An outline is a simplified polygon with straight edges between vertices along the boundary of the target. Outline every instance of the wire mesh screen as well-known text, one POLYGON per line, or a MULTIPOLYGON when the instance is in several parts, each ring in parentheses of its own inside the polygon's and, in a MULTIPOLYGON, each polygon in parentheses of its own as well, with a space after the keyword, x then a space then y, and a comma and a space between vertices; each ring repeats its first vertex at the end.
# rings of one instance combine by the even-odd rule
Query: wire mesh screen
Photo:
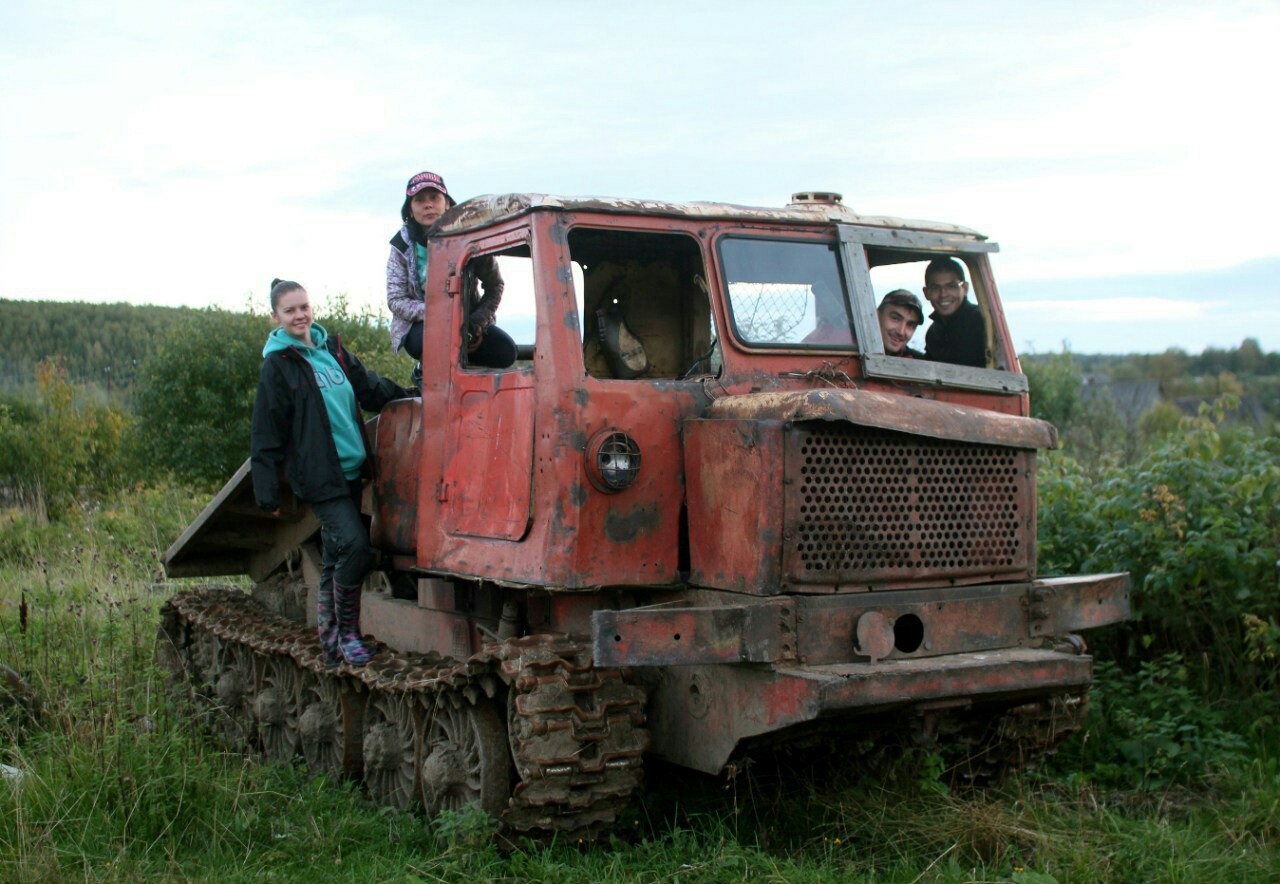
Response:
POLYGON ((833 243, 813 240, 777 240, 742 237, 726 237, 720 245, 725 281, 735 332, 739 339, 750 344, 772 346, 852 346, 854 342, 843 281, 833 243))
POLYGON ((920 437, 883 430, 827 424, 797 426, 787 439, 787 536, 792 539, 785 553, 793 579, 803 582, 865 583, 981 579, 1004 575, 1025 575, 1033 559, 1034 454, 1018 449, 920 437))
POLYGON ((738 333, 745 340, 760 343, 792 343, 800 341, 814 326, 812 307, 813 301, 812 290, 808 285, 740 282, 729 285, 731 305, 737 322, 738 333))

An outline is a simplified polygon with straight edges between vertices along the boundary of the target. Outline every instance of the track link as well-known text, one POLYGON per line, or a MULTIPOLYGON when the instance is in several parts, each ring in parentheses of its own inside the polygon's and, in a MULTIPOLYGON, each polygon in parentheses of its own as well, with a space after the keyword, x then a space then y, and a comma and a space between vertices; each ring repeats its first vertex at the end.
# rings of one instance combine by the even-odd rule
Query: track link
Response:
MULTIPOLYGON (((326 667, 315 631, 263 608, 247 594, 236 589, 204 588, 174 594, 162 607, 158 660, 167 670, 194 687, 196 697, 211 695, 206 686, 218 676, 209 670, 209 639, 242 645, 263 660, 285 657, 301 670, 366 696, 405 694, 427 706, 439 697, 474 704, 499 701, 506 695, 507 735, 518 780, 498 820, 505 831, 540 837, 592 838, 608 828, 642 783, 642 757, 649 743, 645 722, 645 691, 631 682, 628 670, 595 668, 587 645, 556 635, 536 635, 490 644, 465 661, 396 651, 380 644, 380 651, 366 667, 326 667)), ((244 733, 253 733, 252 722, 245 722, 244 733)))
POLYGON ((1083 727, 1088 711, 1088 693, 1062 693, 1017 705, 992 718, 973 717, 957 719, 946 729, 944 739, 962 748, 962 755, 950 768, 951 778, 957 785, 979 787, 994 784, 1014 772, 1035 768, 1045 758, 1053 754, 1062 741, 1083 727))

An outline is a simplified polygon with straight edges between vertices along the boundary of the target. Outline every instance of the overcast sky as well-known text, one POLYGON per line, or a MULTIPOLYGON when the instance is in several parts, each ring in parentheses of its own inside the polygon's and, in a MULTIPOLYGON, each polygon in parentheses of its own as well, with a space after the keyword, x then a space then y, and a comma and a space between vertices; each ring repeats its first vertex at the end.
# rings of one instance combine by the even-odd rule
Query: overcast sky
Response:
POLYGON ((2 2, 0 6, 0 297, 225 306, 261 305, 272 276, 296 277, 319 299, 342 291, 355 303, 383 304, 387 240, 396 229, 405 179, 423 168, 441 172, 455 196, 521 191, 782 205, 798 189, 836 189, 858 212, 938 219, 975 227, 1002 244, 994 265, 1017 345, 1084 352, 1234 345, 1249 334, 1280 350, 1279 258, 1274 51, 1280 39, 1280 2, 899 2, 502 3, 358 2, 2 2))

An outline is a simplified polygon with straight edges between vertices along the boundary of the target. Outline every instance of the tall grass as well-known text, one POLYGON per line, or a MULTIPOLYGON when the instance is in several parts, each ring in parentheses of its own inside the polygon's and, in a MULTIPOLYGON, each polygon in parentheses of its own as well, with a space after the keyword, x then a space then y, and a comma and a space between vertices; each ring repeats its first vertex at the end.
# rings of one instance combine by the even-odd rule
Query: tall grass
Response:
POLYGON ((137 489, 47 524, 19 509, 0 512, 0 660, 20 671, 43 699, 43 716, 33 723, 13 708, 0 715, 0 761, 20 773, 0 779, 0 881, 266 880, 431 881, 487 880, 622 881, 1032 881, 1271 880, 1280 864, 1280 764, 1266 754, 1221 771, 1209 759, 1176 789, 1106 790, 1086 776, 1028 777, 987 795, 956 796, 942 786, 929 755, 911 755, 888 783, 860 779, 841 756, 807 770, 750 766, 733 781, 697 776, 656 763, 649 766, 649 789, 603 844, 496 844, 489 821, 467 813, 431 819, 375 808, 353 784, 310 779, 300 767, 267 764, 223 752, 164 689, 165 680, 152 663, 158 607, 171 588, 158 584, 160 552, 204 502, 181 488, 137 489))

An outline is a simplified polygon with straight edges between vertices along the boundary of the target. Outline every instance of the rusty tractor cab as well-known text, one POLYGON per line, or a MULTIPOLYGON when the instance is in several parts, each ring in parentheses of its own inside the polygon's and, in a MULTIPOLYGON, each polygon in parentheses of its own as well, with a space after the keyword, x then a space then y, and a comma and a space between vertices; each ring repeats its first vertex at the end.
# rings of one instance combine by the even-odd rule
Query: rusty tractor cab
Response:
POLYGON ((714 774, 757 746, 871 732, 928 740, 941 733, 971 740, 978 773, 1048 750, 1082 721, 1092 668, 1078 632, 1126 617, 1128 575, 1036 578, 1036 451, 1055 446, 1055 429, 1029 416, 1027 385, 1010 342, 988 257, 997 247, 975 231, 947 224, 858 215, 832 194, 810 193, 781 209, 523 194, 474 198, 444 215, 431 236, 426 326, 440 335, 424 355, 422 397, 393 403, 376 420, 377 479, 366 491, 372 538, 384 557, 364 596, 364 628, 390 648, 366 669, 323 669, 309 619, 318 573, 315 522, 301 505, 276 518, 255 512, 243 468, 165 555, 170 576, 249 573, 254 594, 206 588, 177 594, 164 611, 162 657, 236 743, 362 777, 377 800, 398 806, 483 807, 514 831, 583 832, 607 827, 638 785, 644 753, 714 774), (920 291, 930 259, 959 260, 984 324, 985 367, 963 367, 885 354, 875 305, 892 288, 920 291), (468 274, 482 256, 496 257, 507 285, 498 322, 517 338, 522 358, 505 370, 468 365, 464 336, 468 274))

